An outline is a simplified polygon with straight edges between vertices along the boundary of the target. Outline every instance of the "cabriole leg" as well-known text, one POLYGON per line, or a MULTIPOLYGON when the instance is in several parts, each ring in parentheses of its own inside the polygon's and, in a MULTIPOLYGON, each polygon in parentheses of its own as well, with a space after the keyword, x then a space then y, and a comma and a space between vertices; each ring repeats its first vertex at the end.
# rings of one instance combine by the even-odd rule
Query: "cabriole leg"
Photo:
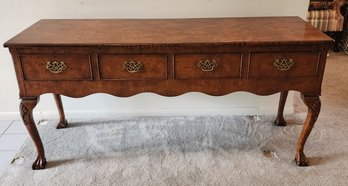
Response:
POLYGON ((58 129, 66 128, 68 124, 67 119, 66 121, 65 116, 62 102, 61 97, 59 94, 54 94, 54 98, 56 103, 60 118, 60 119, 57 125, 56 126, 57 130, 58 129))
POLYGON ((308 108, 308 111, 306 119, 304 123, 302 131, 298 140, 296 151, 295 160, 297 165, 302 166, 308 166, 309 164, 308 160, 305 155, 303 151, 304 150, 304 146, 311 131, 318 117, 320 110, 321 106, 321 102, 320 101, 319 96, 309 96, 301 94, 301 98, 308 108))
POLYGON ((38 96, 37 98, 31 98, 29 99, 23 98, 20 104, 20 111, 22 119, 34 143, 36 147, 37 153, 37 158, 34 162, 31 168, 35 170, 40 169, 44 169, 47 162, 46 161, 44 149, 42 142, 35 124, 32 113, 34 108, 37 104, 39 100, 38 96))
POLYGON ((284 108, 286 101, 288 93, 288 91, 282 91, 280 94, 280 98, 279 103, 277 115, 275 121, 274 120, 275 125, 280 126, 286 126, 286 122, 283 116, 284 108))

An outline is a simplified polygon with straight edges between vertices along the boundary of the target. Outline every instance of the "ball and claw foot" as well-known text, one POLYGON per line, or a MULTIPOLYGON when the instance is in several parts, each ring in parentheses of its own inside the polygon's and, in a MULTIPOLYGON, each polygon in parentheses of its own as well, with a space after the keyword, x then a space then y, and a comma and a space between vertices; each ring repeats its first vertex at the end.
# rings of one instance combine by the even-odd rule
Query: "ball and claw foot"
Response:
POLYGON ((295 159, 296 164, 299 166, 309 166, 309 162, 305 155, 302 153, 298 154, 296 154, 295 159))
POLYGON ((64 120, 64 123, 63 121, 59 121, 57 125, 56 124, 56 129, 61 129, 66 128, 68 124, 67 120, 64 120))
POLYGON ((286 122, 284 119, 285 118, 280 118, 278 119, 279 118, 275 119, 274 124, 277 126, 286 126, 287 123, 286 122))
POLYGON ((37 158, 33 164, 32 167, 33 170, 37 170, 44 169, 47 163, 46 159, 44 158, 37 157, 37 158))

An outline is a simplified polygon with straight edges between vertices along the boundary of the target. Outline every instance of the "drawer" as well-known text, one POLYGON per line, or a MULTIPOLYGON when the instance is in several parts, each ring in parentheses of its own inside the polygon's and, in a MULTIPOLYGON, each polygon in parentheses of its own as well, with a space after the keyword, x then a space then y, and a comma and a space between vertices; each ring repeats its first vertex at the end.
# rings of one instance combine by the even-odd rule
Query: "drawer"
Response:
POLYGON ((301 78, 316 77, 318 72, 318 68, 320 56, 320 52, 262 52, 258 53, 250 53, 249 66, 249 70, 248 77, 251 78, 301 78))
POLYGON ((39 81, 62 80, 92 80, 92 75, 90 57, 89 55, 70 55, 57 54, 59 55, 51 54, 27 54, 19 56, 23 72, 23 76, 25 80, 39 81))
POLYGON ((209 78, 241 78, 242 62, 242 53, 201 53, 199 54, 175 54, 175 67, 174 71, 175 75, 175 78, 180 79, 209 78))
POLYGON ((103 54, 98 56, 98 62, 100 75, 100 79, 109 80, 133 80, 156 79, 167 79, 167 54, 103 54))

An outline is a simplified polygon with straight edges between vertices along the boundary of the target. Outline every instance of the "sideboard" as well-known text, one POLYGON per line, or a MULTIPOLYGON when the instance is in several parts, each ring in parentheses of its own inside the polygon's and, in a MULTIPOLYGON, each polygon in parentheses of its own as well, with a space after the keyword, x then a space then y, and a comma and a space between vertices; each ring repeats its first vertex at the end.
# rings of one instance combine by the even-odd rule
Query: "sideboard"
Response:
POLYGON ((130 96, 143 92, 151 92, 166 96, 175 96, 194 91, 216 96, 223 95, 237 91, 245 91, 260 95, 270 95, 281 91, 278 112, 274 124, 282 126, 287 125, 282 114, 289 90, 300 91, 305 104, 308 108, 308 114, 298 141, 295 156, 296 163, 301 166, 309 165, 303 150, 307 139, 319 114, 321 103, 319 98, 328 50, 333 43, 331 39, 298 17, 247 17, 245 18, 205 18, 183 19, 65 19, 41 20, 3 44, 11 52, 19 87, 21 117, 36 147, 38 155, 32 166, 33 169, 43 169, 47 163, 43 145, 32 115, 33 110, 42 94, 53 93, 61 118, 56 128, 66 128, 67 124, 60 95, 78 98, 95 93, 104 93, 123 97, 130 96))

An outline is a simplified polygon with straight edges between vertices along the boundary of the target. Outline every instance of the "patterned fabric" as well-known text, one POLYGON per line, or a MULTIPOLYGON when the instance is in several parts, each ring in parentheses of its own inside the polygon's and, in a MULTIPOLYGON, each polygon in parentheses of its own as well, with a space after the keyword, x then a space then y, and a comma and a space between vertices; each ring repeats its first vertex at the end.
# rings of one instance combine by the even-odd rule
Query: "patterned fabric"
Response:
POLYGON ((327 31, 341 31, 343 30, 343 26, 344 18, 332 10, 319 10, 315 11, 310 11, 308 12, 308 16, 307 18, 310 24, 322 31, 326 32, 327 31))
POLYGON ((333 0, 311 0, 309 6, 308 10, 322 10, 333 9, 334 5, 334 4, 333 0))
POLYGON ((310 1, 310 4, 317 3, 323 3, 322 7, 326 6, 324 10, 309 10, 308 12, 307 19, 309 23, 320 30, 325 32, 330 31, 343 31, 344 17, 340 14, 339 9, 343 2, 343 0, 336 0, 331 2, 325 1, 316 0, 314 1, 310 1), (331 3, 332 7, 328 7, 329 3, 331 3))
POLYGON ((323 19, 328 20, 335 19, 339 19, 340 17, 335 11, 331 10, 320 10, 316 11, 309 11, 308 14, 308 19, 310 20, 314 19, 318 20, 323 19))

